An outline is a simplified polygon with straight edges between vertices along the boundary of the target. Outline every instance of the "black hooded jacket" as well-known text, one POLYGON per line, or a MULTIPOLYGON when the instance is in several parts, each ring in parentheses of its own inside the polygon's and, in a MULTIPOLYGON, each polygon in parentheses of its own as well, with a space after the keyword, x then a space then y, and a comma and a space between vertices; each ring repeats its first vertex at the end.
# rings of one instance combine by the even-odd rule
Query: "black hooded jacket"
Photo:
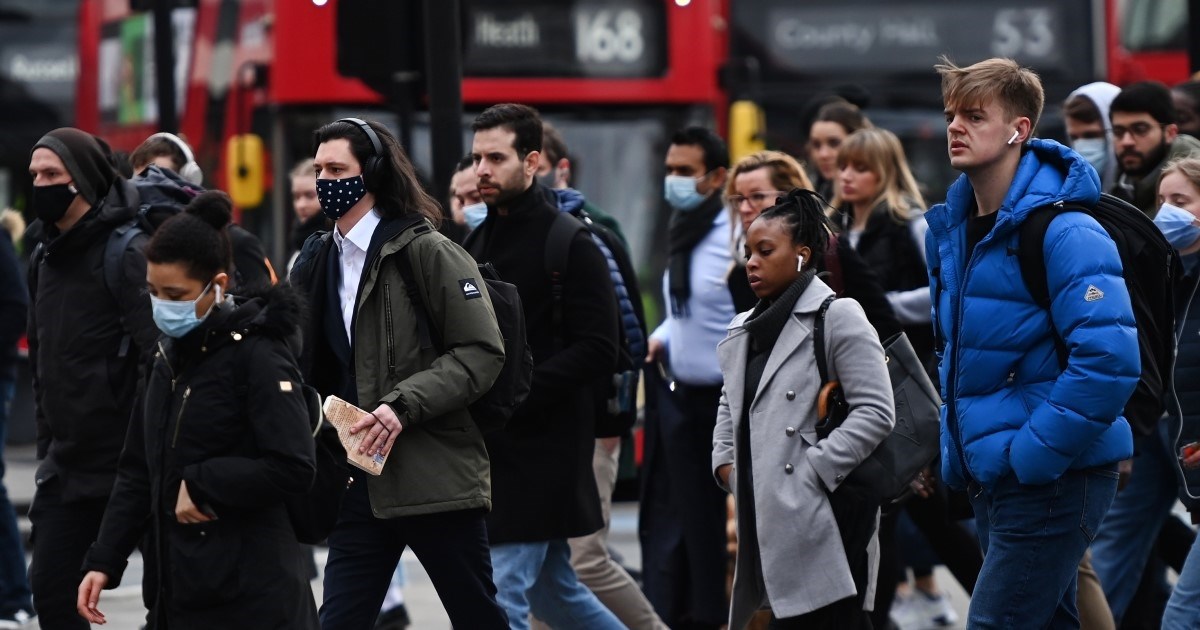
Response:
POLYGON ((240 620, 239 628, 317 628, 314 602, 284 502, 285 496, 309 490, 315 473, 314 448, 297 365, 303 299, 294 289, 278 286, 259 296, 224 303, 195 330, 179 339, 163 337, 159 340, 144 395, 131 422, 114 489, 96 541, 85 560, 84 570, 97 570, 109 575, 108 589, 118 586, 128 557, 147 533, 145 589, 154 629, 230 627, 231 620, 240 620), (180 525, 174 514, 181 480, 185 480, 193 502, 218 518, 204 524, 180 525))
POLYGON ((28 334, 37 423, 37 455, 43 461, 37 473, 38 484, 57 477, 64 501, 108 496, 137 391, 142 360, 148 358, 159 332, 154 323, 146 291, 146 263, 142 252, 147 236, 136 237, 122 255, 121 285, 112 290, 106 285, 103 269, 104 249, 113 230, 134 218, 140 199, 130 182, 118 178, 106 197, 65 233, 35 220, 30 231, 43 234, 47 239, 31 261, 29 275, 30 302, 28 334))

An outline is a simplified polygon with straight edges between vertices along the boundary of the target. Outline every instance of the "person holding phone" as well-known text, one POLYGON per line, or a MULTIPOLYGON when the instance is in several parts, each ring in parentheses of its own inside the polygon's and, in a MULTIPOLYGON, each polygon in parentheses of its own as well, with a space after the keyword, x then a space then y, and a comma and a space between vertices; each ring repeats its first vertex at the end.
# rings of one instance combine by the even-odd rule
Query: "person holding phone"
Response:
POLYGON ((228 296, 231 248, 226 228, 233 206, 225 193, 210 191, 196 197, 184 212, 163 222, 146 246, 147 282, 155 322, 162 332, 139 405, 135 406, 114 486, 97 539, 84 559, 85 576, 78 590, 77 610, 89 623, 102 624, 107 620, 98 607, 101 590, 118 587, 129 556, 146 535, 143 591, 152 627, 187 628, 242 627, 314 630, 318 627, 314 598, 284 500, 287 495, 307 492, 314 478, 314 444, 296 356, 303 299, 290 288, 275 287, 258 296, 228 296))

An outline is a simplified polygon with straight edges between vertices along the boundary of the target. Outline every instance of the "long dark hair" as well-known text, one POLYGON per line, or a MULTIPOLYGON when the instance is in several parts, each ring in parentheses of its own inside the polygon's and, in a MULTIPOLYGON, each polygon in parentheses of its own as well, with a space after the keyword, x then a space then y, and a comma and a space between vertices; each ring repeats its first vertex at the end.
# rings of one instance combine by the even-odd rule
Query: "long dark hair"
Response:
MULTIPOLYGON (((370 191, 374 195, 378 212, 384 217, 393 218, 411 213, 420 213, 436 228, 441 225, 442 213, 440 204, 423 189, 410 160, 397 138, 381 122, 365 121, 376 134, 384 148, 384 157, 380 176, 370 183, 370 191)), ((313 154, 320 144, 337 139, 346 139, 349 143, 351 152, 364 170, 370 159, 375 156, 375 150, 365 131, 353 123, 338 120, 325 125, 316 130, 313 137, 313 154)))
POLYGON ((826 213, 827 204, 819 194, 811 190, 794 188, 774 206, 764 211, 755 221, 783 220, 789 229, 793 243, 806 246, 812 251, 808 264, 813 264, 825 255, 833 230, 826 213))

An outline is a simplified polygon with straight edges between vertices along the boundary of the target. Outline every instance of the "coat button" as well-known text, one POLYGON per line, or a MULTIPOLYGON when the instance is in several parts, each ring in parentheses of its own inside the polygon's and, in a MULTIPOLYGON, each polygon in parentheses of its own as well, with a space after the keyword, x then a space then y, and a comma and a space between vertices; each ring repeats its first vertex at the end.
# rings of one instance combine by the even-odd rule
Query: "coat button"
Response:
POLYGON ((845 480, 845 476, 841 474, 837 474, 835 478, 837 482, 841 482, 845 480))
POLYGON ((796 396, 794 391, 790 390, 786 392, 786 399, 790 401, 795 399, 795 395, 796 396))
POLYGON ((789 437, 794 436, 796 432, 796 428, 788 426, 785 430, 785 434, 789 437))
POLYGON ((792 464, 789 463, 784 466, 784 470, 786 474, 791 474, 794 472, 794 468, 792 464))

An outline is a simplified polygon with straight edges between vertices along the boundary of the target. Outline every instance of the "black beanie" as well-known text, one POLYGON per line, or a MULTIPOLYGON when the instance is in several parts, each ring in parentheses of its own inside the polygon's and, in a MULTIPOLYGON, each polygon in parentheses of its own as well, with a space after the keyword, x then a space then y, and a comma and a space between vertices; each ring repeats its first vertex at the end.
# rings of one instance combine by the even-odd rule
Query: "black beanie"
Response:
POLYGON ((90 134, 75 128, 63 127, 47 133, 34 145, 33 150, 44 147, 54 152, 63 162, 77 189, 84 199, 94 206, 107 195, 117 176, 100 142, 90 134))

